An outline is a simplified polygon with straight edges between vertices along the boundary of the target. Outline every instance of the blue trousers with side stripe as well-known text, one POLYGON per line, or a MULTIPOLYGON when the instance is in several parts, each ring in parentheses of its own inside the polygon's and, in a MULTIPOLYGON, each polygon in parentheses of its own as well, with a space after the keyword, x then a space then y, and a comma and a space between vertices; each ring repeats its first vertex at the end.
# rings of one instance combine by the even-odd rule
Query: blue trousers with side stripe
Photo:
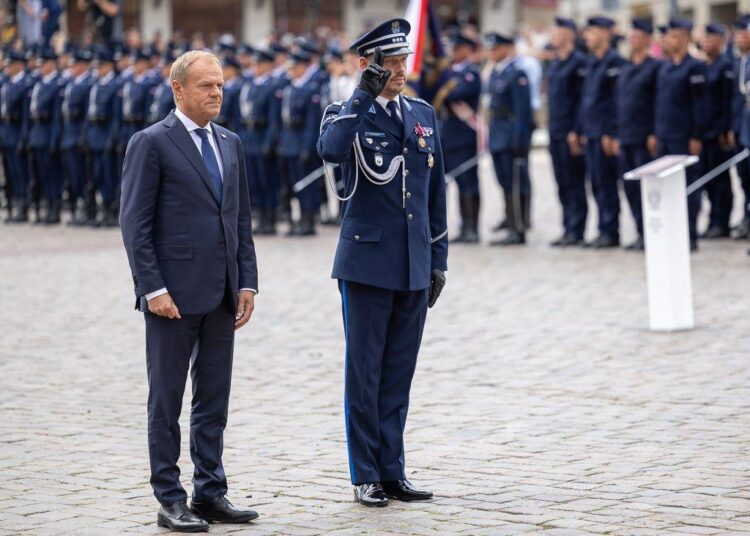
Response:
POLYGON ((428 290, 412 291, 395 291, 347 281, 339 281, 346 343, 345 374, 345 419, 351 481, 354 485, 405 479, 405 463, 403 435, 408 412, 410 388, 415 369, 427 313, 428 290))

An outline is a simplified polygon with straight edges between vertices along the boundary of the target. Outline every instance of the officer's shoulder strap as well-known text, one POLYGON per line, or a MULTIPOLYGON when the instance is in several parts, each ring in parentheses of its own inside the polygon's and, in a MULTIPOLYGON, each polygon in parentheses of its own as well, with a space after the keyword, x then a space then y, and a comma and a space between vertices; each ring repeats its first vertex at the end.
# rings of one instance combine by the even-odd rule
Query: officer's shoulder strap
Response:
POLYGON ((327 106, 324 111, 324 115, 333 114, 337 114, 342 108, 345 102, 344 100, 339 100, 331 103, 327 106))
POLYGON ((403 95, 402 95, 406 100, 422 104, 430 108, 432 108, 432 106, 426 101, 421 98, 415 96, 403 95))

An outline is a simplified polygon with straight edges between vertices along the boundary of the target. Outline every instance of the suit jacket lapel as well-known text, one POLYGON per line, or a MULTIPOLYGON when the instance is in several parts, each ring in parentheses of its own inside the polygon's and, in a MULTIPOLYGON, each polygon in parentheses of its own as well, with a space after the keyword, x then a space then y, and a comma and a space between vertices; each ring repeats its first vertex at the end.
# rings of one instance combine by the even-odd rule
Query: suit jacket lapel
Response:
POLYGON ((167 120, 167 126, 170 127, 167 134, 175 145, 184 155, 199 174, 217 204, 219 203, 218 197, 215 191, 208 172, 201 155, 196 146, 191 136, 183 124, 177 117, 173 110, 167 120))
POLYGON ((230 154, 231 154, 229 144, 225 134, 219 132, 216 126, 212 124, 212 129, 215 134, 215 138, 221 157, 223 169, 222 200, 226 199, 228 194, 227 191, 228 185, 230 178, 231 165, 230 154))

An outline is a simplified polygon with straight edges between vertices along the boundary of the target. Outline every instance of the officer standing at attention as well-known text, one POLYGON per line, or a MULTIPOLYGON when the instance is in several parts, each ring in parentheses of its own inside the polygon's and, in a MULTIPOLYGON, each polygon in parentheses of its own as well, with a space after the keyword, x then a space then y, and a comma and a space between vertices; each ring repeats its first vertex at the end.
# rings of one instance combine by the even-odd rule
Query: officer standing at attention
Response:
POLYGON ((84 207, 79 204, 86 199, 87 174, 86 157, 84 150, 84 131, 89 95, 94 79, 90 71, 92 53, 87 50, 77 50, 73 55, 70 70, 70 78, 64 88, 61 106, 62 122, 62 133, 60 145, 61 157, 64 173, 70 184, 70 202, 71 217, 70 225, 84 225, 87 221, 84 207))
POLYGON ((275 176, 270 170, 274 131, 272 127, 275 84, 272 74, 274 63, 274 53, 270 50, 256 49, 252 79, 245 82, 241 88, 238 104, 242 125, 239 131, 245 156, 251 204, 254 212, 259 213, 259 225, 253 230, 256 235, 272 235, 276 233, 275 224, 275 215, 277 191, 278 187, 274 180, 275 176))
POLYGON ((529 83, 525 73, 514 63, 515 55, 515 44, 512 38, 496 33, 489 33, 485 38, 490 60, 495 63, 489 80, 487 93, 489 97, 489 148, 492 155, 496 177, 502 188, 504 195, 508 233, 505 238, 491 242, 491 245, 505 246, 525 244, 525 231, 529 226, 531 194, 531 186, 527 169, 533 123, 529 83))
MULTIPOLYGON (((655 121, 659 156, 670 155, 700 155, 707 122, 706 115, 707 104, 705 96, 706 68, 704 64, 688 54, 692 22, 684 19, 670 19, 668 26, 668 30, 664 40, 664 45, 669 58, 661 67, 658 73, 655 121)), ((688 213, 691 251, 697 250, 697 219, 700 208, 701 192, 696 192, 688 197, 688 213)), ((701 166, 697 164, 686 168, 686 176, 688 185, 698 178, 701 166)))
POLYGON ((15 207, 15 212, 10 219, 10 223, 21 223, 28 222, 29 197, 29 183, 30 175, 25 150, 25 133, 29 109, 28 102, 31 77, 26 72, 26 60, 23 53, 12 49, 7 55, 6 80, 0 91, 0 117, 2 121, 2 136, 0 137, 7 180, 11 180, 13 196, 11 202, 15 207))
POLYGON ((406 479, 403 434, 407 416, 410 390, 428 308, 435 304, 445 283, 448 247, 444 171, 437 117, 431 106, 422 100, 401 95, 406 83, 409 23, 403 19, 393 19, 380 24, 351 44, 359 55, 360 83, 349 100, 333 103, 326 109, 317 146, 323 160, 341 164, 347 195, 332 276, 339 280, 346 342, 345 381, 345 417, 350 473, 356 500, 366 506, 387 506, 389 497, 404 501, 430 499, 433 493, 417 489, 406 479))
POLYGON ((40 77, 32 89, 29 109, 30 126, 29 131, 29 146, 31 151, 33 171, 40 188, 40 192, 46 201, 46 212, 44 221, 39 219, 36 223, 56 224, 60 223, 60 206, 62 198, 62 178, 60 174, 59 151, 59 140, 61 129, 61 123, 59 115, 59 99, 61 86, 57 63, 57 55, 52 49, 45 49, 40 53, 39 75, 40 77))
MULTIPOLYGON (((732 61, 724 53, 726 46, 725 29, 721 24, 711 23, 705 26, 701 47, 706 56, 706 72, 707 130, 704 135, 701 157, 702 169, 705 173, 732 157, 731 139, 732 123, 732 110, 734 86, 734 75, 732 61)), ((709 226, 700 238, 711 239, 730 237, 730 218, 733 202, 730 173, 728 169, 705 185, 710 204, 709 226)))
POLYGON ((132 76, 124 80, 122 86, 122 118, 119 145, 119 152, 123 155, 132 136, 137 132, 145 128, 150 102, 151 90, 154 84, 154 80, 150 74, 150 56, 142 50, 134 50, 131 56, 132 62, 132 76))
MULTIPOLYGON (((617 136, 615 144, 615 151, 618 155, 619 175, 622 179, 625 173, 647 163, 656 156, 657 144, 654 128, 656 85, 657 76, 661 63, 650 55, 653 26, 649 20, 643 19, 632 20, 632 27, 628 37, 630 48, 630 59, 622 68, 617 84, 617 136)), ((623 181, 624 190, 639 235, 636 240, 624 249, 639 251, 644 249, 643 228, 640 181, 623 181)))
MULTIPOLYGON (((308 78, 310 59, 309 54, 302 50, 289 54, 289 74, 291 81, 284 89, 281 106, 281 124, 278 151, 284 162, 290 191, 302 180, 311 166, 311 160, 320 161, 315 152, 315 146, 319 131, 321 117, 319 87, 315 81, 308 78)), ((291 225, 288 236, 311 236, 315 234, 315 217, 320 205, 320 189, 313 183, 305 186, 294 194, 298 199, 301 213, 299 222, 291 225)))
POLYGON ((555 178, 558 186, 558 194, 562 207, 564 233, 550 245, 557 247, 582 245, 587 215, 587 201, 585 183, 585 165, 582 147, 574 130, 585 77, 587 59, 585 54, 576 48, 576 23, 571 19, 557 17, 550 41, 554 47, 554 58, 550 63, 547 70, 547 83, 549 106, 548 114, 549 146, 555 178))
POLYGON ((214 122, 226 128, 235 132, 239 129, 239 115, 238 104, 240 91, 244 81, 241 76, 241 66, 238 60, 232 55, 228 55, 223 60, 223 74, 224 78, 223 99, 221 110, 214 122))
MULTIPOLYGON (((733 112, 733 140, 739 153, 744 147, 750 147, 750 15, 743 15, 735 21, 734 43, 737 55, 735 62, 735 82, 733 112)), ((750 160, 747 159, 737 164, 736 168, 744 194, 742 206, 743 210, 743 217, 741 223, 732 232, 732 237, 736 239, 745 239, 750 237, 750 160)))
POLYGON ((160 77, 157 84, 154 88, 148 111, 147 123, 151 125, 166 118, 170 111, 175 107, 171 85, 169 80, 169 76, 175 57, 173 52, 167 51, 162 56, 160 64, 160 77))
POLYGON ((97 67, 98 77, 89 94, 86 135, 92 162, 92 173, 103 202, 103 211, 102 218, 91 223, 95 226, 115 227, 118 223, 115 204, 119 178, 117 147, 119 135, 120 109, 120 81, 117 76, 113 55, 106 48, 97 53, 97 67))
POLYGON ((590 17, 584 36, 589 55, 581 105, 579 109, 578 132, 585 140, 586 165, 598 211, 598 226, 599 236, 586 246, 596 248, 611 248, 619 246, 619 215, 620 203, 618 189, 618 174, 614 140, 616 121, 616 84, 624 61, 611 46, 614 21, 606 17, 590 17))
MULTIPOLYGON (((481 80, 478 68, 471 60, 479 44, 471 38, 458 33, 452 38, 452 66, 444 71, 442 84, 432 101, 440 121, 441 143, 443 150, 446 171, 450 171, 477 157, 478 152, 477 131, 477 115, 481 93, 481 80)), ((461 243, 479 243, 478 223, 480 206, 480 193, 478 175, 478 165, 473 165, 455 177, 459 192, 459 205, 462 223, 460 235, 452 241, 461 243)))

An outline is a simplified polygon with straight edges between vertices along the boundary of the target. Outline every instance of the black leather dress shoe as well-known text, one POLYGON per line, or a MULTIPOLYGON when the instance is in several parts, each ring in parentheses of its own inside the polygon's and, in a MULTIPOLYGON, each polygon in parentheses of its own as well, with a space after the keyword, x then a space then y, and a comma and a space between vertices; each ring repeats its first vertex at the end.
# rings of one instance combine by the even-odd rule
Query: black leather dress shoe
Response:
POLYGON ((397 481, 386 481, 382 482, 382 486, 387 496, 396 499, 407 502, 412 501, 427 500, 433 498, 433 493, 430 491, 417 489, 407 480, 401 480, 397 481))
POLYGON ((624 247, 624 249, 630 251, 642 251, 645 249, 645 245, 643 237, 639 236, 635 241, 624 247))
POLYGON ((700 238, 709 239, 726 238, 730 236, 730 230, 728 229, 716 226, 712 226, 707 229, 700 238))
POLYGON ((558 239, 549 244, 553 247, 564 247, 580 245, 583 240, 574 234, 570 233, 566 233, 558 239))
POLYGON ((492 246, 499 246, 503 247, 508 246, 522 245, 525 244, 525 235, 516 231, 509 231, 507 235, 503 238, 498 240, 491 241, 490 244, 492 246))
POLYGON ((356 501, 365 506, 372 507, 383 507, 388 505, 389 501, 380 483, 365 483, 367 484, 355 485, 354 488, 354 496, 356 501))
POLYGON ((157 515, 157 526, 168 528, 176 532, 185 532, 190 533, 203 532, 207 532, 209 528, 209 524, 203 519, 195 515, 187 506, 187 501, 184 499, 167 506, 162 505, 157 515))
POLYGON ((241 510, 234 507, 224 494, 203 502, 192 501, 190 507, 192 512, 209 522, 232 523, 237 524, 249 522, 259 517, 258 513, 252 510, 241 510))
POLYGON ((603 249, 614 248, 619 247, 620 243, 618 236, 606 235, 601 235, 591 242, 585 244, 586 247, 596 249, 603 249))

